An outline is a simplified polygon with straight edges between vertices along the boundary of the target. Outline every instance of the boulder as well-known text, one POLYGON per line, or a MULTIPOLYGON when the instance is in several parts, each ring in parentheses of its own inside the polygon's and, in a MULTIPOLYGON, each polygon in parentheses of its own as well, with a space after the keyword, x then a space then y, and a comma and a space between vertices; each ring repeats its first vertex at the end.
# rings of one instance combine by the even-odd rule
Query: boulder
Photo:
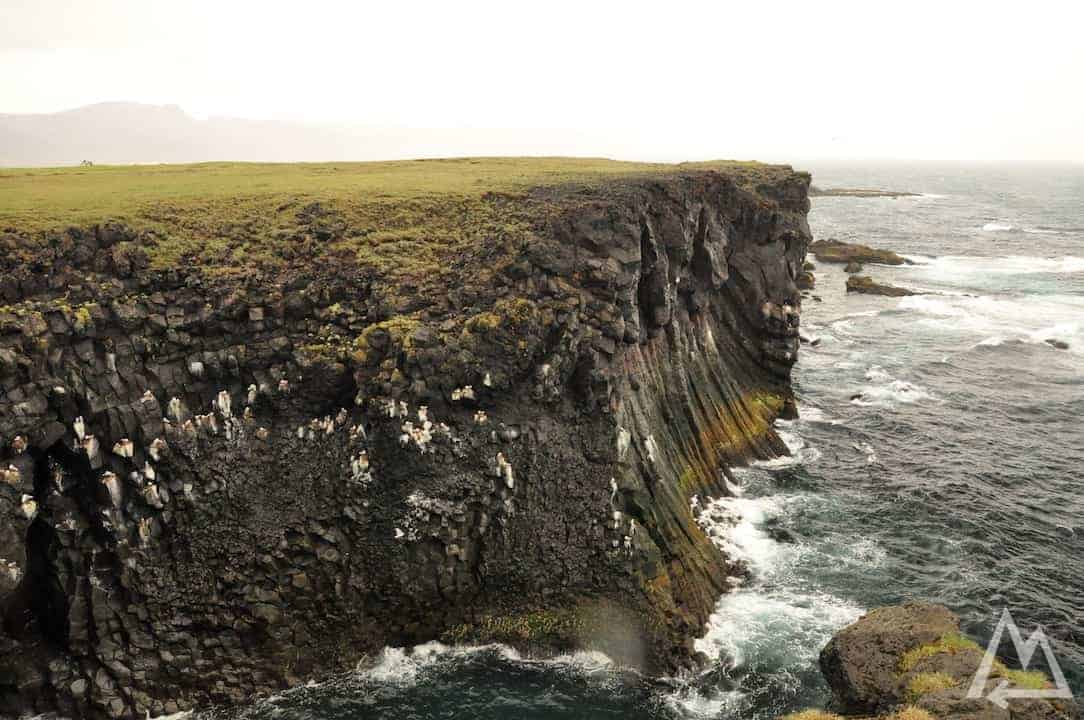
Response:
POLYGON ((850 713, 874 713, 888 708, 902 701, 904 691, 900 669, 901 660, 907 651, 935 642, 945 635, 959 633, 958 618, 944 606, 920 602, 911 602, 903 605, 875 609, 838 633, 821 652, 819 660, 821 670, 841 710, 850 713))
POLYGON ((878 249, 859 244, 848 243, 833 239, 816 241, 811 244, 809 249, 819 261, 831 263, 846 264, 852 262, 894 265, 913 264, 909 260, 890 250, 878 249))
POLYGON ((919 294, 915 292, 904 288, 886 284, 878 283, 868 276, 851 275, 846 282, 846 288, 847 292, 896 297, 909 296, 919 294))
POLYGON ((1012 671, 996 659, 980 697, 967 697, 986 650, 959 632, 959 618, 944 606, 923 602, 911 602, 901 605, 875 609, 838 633, 820 653, 820 668, 832 691, 834 706, 845 714, 887 715, 903 706, 915 706, 941 720, 1071 720, 1081 717, 1075 701, 1055 698, 999 697, 998 688, 1025 688, 1037 678, 1043 680, 1041 673, 1012 671))

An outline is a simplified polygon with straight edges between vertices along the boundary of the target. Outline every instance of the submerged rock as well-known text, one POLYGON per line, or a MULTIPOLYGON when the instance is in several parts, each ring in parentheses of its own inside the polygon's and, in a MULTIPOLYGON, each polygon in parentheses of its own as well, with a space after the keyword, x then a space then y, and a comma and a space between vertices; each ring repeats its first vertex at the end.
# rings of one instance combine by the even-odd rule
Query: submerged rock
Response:
POLYGON ((1069 349, 1070 345, 1066 342, 1058 339, 1053 338, 1049 338, 1044 341, 1045 343, 1050 345, 1056 349, 1065 350, 1069 349))
POLYGON ((844 271, 849 274, 855 274, 861 272, 863 269, 863 265, 859 262, 854 260, 850 260, 845 266, 844 271))
POLYGON ((903 288, 886 284, 878 283, 868 276, 863 276, 853 275, 847 279, 846 286, 846 291, 867 294, 897 297, 916 295, 916 292, 903 288))

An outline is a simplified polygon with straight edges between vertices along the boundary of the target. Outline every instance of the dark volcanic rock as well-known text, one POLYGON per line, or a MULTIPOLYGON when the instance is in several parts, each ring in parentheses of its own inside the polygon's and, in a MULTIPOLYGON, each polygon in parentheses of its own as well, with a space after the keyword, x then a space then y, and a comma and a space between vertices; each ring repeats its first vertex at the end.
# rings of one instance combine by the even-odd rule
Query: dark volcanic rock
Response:
POLYGON ((994 663, 980 698, 968 698, 969 690, 986 652, 976 643, 960 634, 958 617, 942 606, 921 602, 911 602, 903 605, 875 609, 835 635, 819 656, 821 670, 832 691, 834 708, 847 714, 884 715, 904 705, 914 705, 942 719, 1001 720, 1024 718, 1031 720, 1070 720, 1081 717, 1075 701, 1062 699, 1007 698, 1007 709, 996 703, 998 687, 1017 688, 1017 680, 1003 664, 994 663))
POLYGON ((896 265, 911 264, 911 262, 892 251, 872 248, 864 245, 848 243, 833 239, 816 241, 811 244, 809 249, 819 261, 832 263, 847 264, 851 262, 896 265))
POLYGON ((897 297, 919 294, 910 290, 886 284, 877 283, 871 277, 863 276, 853 275, 847 279, 846 286, 847 292, 853 292, 867 294, 897 297))
POLYGON ((1066 350, 1071 346, 1067 342, 1053 338, 1049 338, 1044 341, 1046 343, 1057 349, 1066 350))
MULTIPOLYGON (((807 175, 778 167, 752 185, 710 170, 614 182, 603 189, 547 188, 514 200, 530 209, 531 242, 508 244, 491 237, 444 261, 440 284, 393 282, 344 262, 314 262, 302 252, 278 273, 203 274, 196 266, 160 271, 147 268, 140 233, 115 223, 51 236, 40 243, 41 273, 19 264, 15 305, 0 310, 0 489, 0 715, 50 712, 94 718, 158 715, 207 703, 229 703, 345 669, 388 644, 501 640, 541 651, 593 646, 651 672, 674 672, 695 662, 692 645, 736 568, 696 526, 689 496, 725 493, 718 466, 787 452, 771 422, 796 413, 789 375, 799 347, 800 296, 795 285, 809 241, 807 175)), ((310 248, 360 231, 335 209, 313 204, 300 209, 310 248)))
POLYGON ((958 618, 942 606, 925 603, 908 603, 901 606, 878 608, 836 634, 820 654, 820 668, 841 710, 848 713, 871 713, 886 709, 901 701, 903 690, 899 663, 908 650, 937 641, 943 636, 959 632, 958 618))

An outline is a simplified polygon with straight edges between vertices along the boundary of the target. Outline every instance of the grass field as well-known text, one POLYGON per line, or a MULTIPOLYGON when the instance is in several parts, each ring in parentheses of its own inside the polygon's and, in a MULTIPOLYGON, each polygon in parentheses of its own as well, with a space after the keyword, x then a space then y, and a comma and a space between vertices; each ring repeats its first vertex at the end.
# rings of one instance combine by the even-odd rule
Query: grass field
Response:
POLYGON ((219 163, 184 165, 108 166, 0 170, 0 230, 30 234, 113 219, 153 232, 146 248, 153 266, 168 267, 184 262, 226 272, 255 265, 278 266, 316 231, 326 252, 354 253, 359 262, 389 271, 400 267, 421 271, 439 261, 443 250, 477 238, 478 234, 518 235, 524 231, 524 218, 484 200, 485 193, 517 194, 534 187, 600 183, 616 177, 661 174, 690 169, 716 169, 756 176, 760 164, 723 161, 688 165, 632 163, 600 159, 554 158, 470 158, 460 159, 354 163, 290 164, 219 163), (323 218, 304 217, 306 208, 319 201, 323 218))

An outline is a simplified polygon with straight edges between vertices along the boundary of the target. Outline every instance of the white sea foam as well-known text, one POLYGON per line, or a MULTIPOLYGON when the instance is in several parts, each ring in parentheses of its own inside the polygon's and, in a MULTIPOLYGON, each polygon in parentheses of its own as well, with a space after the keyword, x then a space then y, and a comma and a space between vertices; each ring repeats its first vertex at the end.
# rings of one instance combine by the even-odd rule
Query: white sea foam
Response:
POLYGON ((1078 295, 1034 295, 1030 296, 915 296, 902 298, 897 307, 919 314, 918 324, 941 333, 954 334, 970 334, 979 338, 972 341, 971 347, 996 347, 1009 342, 1042 343, 1049 339, 1061 340, 1069 344, 1072 354, 1084 354, 1084 298, 1078 295))
POLYGON ((988 222, 982 226, 982 231, 987 232, 999 232, 1010 231, 1014 227, 1010 224, 998 222, 988 222))
POLYGON ((1045 257, 1020 255, 998 256, 956 256, 948 255, 939 257, 907 256, 916 263, 911 269, 928 277, 949 281, 971 275, 993 274, 998 275, 1035 274, 1044 273, 1069 274, 1084 272, 1084 257, 1075 256, 1045 257))
POLYGON ((513 648, 500 644, 470 645, 448 645, 434 641, 408 648, 385 647, 373 664, 359 663, 356 676, 358 680, 387 684, 411 686, 417 683, 420 676, 431 668, 455 659, 467 657, 481 653, 495 653, 505 662, 524 665, 541 665, 562 667, 580 674, 592 675, 612 670, 616 665, 611 658, 599 651, 579 651, 548 657, 526 657, 513 648))
POLYGON ((777 434, 789 451, 790 455, 782 456, 768 460, 762 460, 752 463, 755 467, 768 468, 780 468, 803 464, 810 464, 821 458, 821 452, 817 448, 808 446, 804 438, 794 430, 794 424, 799 421, 776 420, 775 427, 777 434))
POLYGON ((739 691, 727 691, 714 693, 710 696, 702 694, 698 688, 689 685, 685 685, 679 689, 663 697, 664 703, 671 712, 687 718, 698 719, 704 719, 735 716, 744 704, 745 694, 739 691))
POLYGON ((827 415, 821 408, 814 406, 802 404, 799 408, 800 417, 798 422, 817 423, 836 425, 840 423, 840 421, 827 415))
MULTIPOLYGON (((859 606, 831 595, 805 589, 793 581, 793 574, 815 550, 804 544, 781 544, 772 539, 763 527, 767 522, 786 517, 793 507, 805 501, 804 495, 775 495, 756 498, 722 498, 694 507, 698 522, 714 543, 730 556, 744 561, 753 575, 753 584, 725 595, 717 603, 704 635, 694 642, 695 649, 725 663, 733 674, 745 668, 771 673, 776 682, 796 682, 794 674, 814 663, 821 648, 836 631, 858 618, 862 611, 859 606)), ((706 694, 685 686, 666 697, 666 704, 685 716, 697 718, 740 714, 748 698, 739 690, 706 694)), ((853 543, 852 554, 858 559, 881 562, 875 542, 853 543)))
POLYGON ((881 366, 875 365, 866 370, 865 379, 870 382, 861 388, 857 396, 852 399, 853 404, 864 406, 889 406, 899 403, 914 403, 935 398, 926 388, 910 382, 897 379, 886 371, 881 366))
MULTIPOLYGON (((367 667, 359 665, 358 675, 361 679, 384 683, 407 684, 415 684, 420 673, 441 661, 456 657, 460 657, 482 652, 494 652, 511 662, 521 661, 522 657, 514 648, 497 644, 469 646, 451 646, 434 641, 409 648, 385 647, 375 663, 367 667)), ((574 656, 561 656, 569 658, 574 656)))

